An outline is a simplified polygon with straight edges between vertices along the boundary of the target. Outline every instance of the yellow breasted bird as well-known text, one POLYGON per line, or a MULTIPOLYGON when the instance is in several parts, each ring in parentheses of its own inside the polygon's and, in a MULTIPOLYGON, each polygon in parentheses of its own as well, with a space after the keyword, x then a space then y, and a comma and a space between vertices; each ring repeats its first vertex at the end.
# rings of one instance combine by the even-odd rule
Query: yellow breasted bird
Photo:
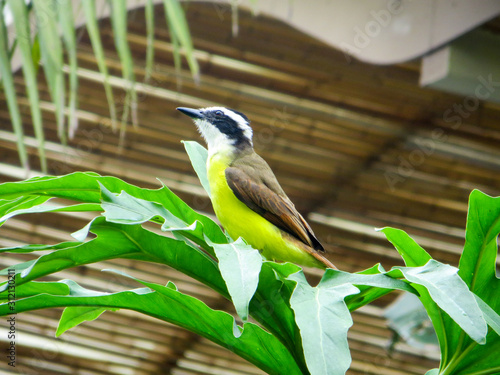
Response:
POLYGON ((286 261, 302 265, 323 268, 337 268, 321 254, 325 251, 306 221, 296 209, 279 184, 269 165, 254 151, 252 139, 253 132, 245 115, 237 111, 222 107, 212 107, 197 109, 179 107, 178 110, 192 118, 208 146, 207 172, 211 193, 211 200, 217 217, 230 236, 235 239, 241 236, 253 247, 259 250, 267 260, 286 261))

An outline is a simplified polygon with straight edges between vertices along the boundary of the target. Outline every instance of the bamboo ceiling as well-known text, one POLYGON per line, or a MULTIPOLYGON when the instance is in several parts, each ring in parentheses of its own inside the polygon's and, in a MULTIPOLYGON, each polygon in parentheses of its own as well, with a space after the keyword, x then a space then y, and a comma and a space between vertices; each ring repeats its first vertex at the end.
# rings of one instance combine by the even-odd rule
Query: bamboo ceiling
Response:
MULTIPOLYGON (((129 127, 123 148, 119 148, 119 136, 109 130, 109 111, 101 81, 87 34, 81 32, 78 57, 80 66, 79 110, 80 128, 67 149, 57 139, 53 108, 46 86, 40 77, 50 174, 89 170, 121 178, 142 187, 158 187, 160 179, 196 210, 211 213, 210 203, 194 174, 180 140, 201 140, 193 124, 174 109, 178 106, 196 107, 219 104, 244 112, 253 122, 255 149, 269 162, 286 192, 308 219, 327 249, 330 258, 341 269, 353 272, 381 263, 386 269, 402 263, 398 254, 374 228, 388 226, 404 229, 438 260, 456 265, 463 244, 468 195, 474 187, 494 196, 500 195, 500 104, 481 101, 476 109, 450 121, 449 115, 465 98, 418 86, 420 60, 392 66, 373 66, 347 59, 345 55, 273 19, 240 12, 238 37, 231 36, 231 9, 220 5, 189 3, 187 14, 201 71, 200 85, 194 83, 186 66, 178 76, 173 67, 172 48, 162 12, 156 18, 155 68, 151 81, 144 82, 146 31, 141 8, 129 14, 129 42, 133 53, 140 100, 138 111, 140 128, 129 127)), ((107 312, 94 322, 86 323, 55 339, 54 334, 61 311, 53 309, 19 315, 18 372, 25 374, 258 374, 262 372, 238 357, 193 334, 156 320, 129 311, 107 312)), ((353 361, 349 374, 421 374, 438 365, 438 350, 416 349, 399 342, 389 354, 392 334, 382 316, 385 306, 396 297, 391 295, 353 314, 355 324, 349 332, 353 361)), ((211 307, 231 310, 230 304, 214 292, 179 273, 160 265, 121 260, 99 263, 60 272, 48 280, 70 278, 89 288, 109 291, 135 287, 130 281, 99 271, 104 268, 114 268, 155 283, 174 282, 181 291, 204 300, 211 307)), ((64 214, 22 216, 8 221, 0 230, 0 246, 28 243, 54 243, 69 239, 69 233, 84 226, 92 217, 64 214)), ((19 162, 6 104, 2 96, 0 106, 0 182, 25 178, 19 162)), ((124 85, 108 19, 102 21, 101 29, 116 98, 124 98, 124 85)), ((16 80, 26 134, 33 135, 22 73, 17 72, 16 80)), ((31 254, 8 254, 0 258, 3 267, 33 258, 31 254)), ((33 176, 39 169, 34 138, 27 139, 33 176)), ((498 20, 487 26, 498 32, 498 20)), ((1 361, 0 375, 9 372, 1 361)), ((311 279, 319 277, 320 271, 311 271, 311 279)), ((2 353, 7 338, 0 337, 2 353)))

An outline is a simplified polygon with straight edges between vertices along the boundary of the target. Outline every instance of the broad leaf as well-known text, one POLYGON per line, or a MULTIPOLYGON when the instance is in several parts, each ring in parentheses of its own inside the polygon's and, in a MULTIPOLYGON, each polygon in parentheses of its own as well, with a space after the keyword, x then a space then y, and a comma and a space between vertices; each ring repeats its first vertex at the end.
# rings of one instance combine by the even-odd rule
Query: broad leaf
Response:
MULTIPOLYGON (((222 242, 228 242, 220 227, 207 217, 196 213, 189 208, 172 204, 172 202, 161 204, 147 200, 134 197, 124 191, 118 195, 113 194, 101 184, 102 196, 102 206, 105 212, 103 214, 108 221, 117 223, 132 224, 139 224, 151 220, 162 223, 162 231, 175 231, 179 232, 202 247, 213 256, 213 250, 208 246, 206 246, 205 237, 206 236, 213 241, 222 242)), ((142 196, 147 194, 136 194, 142 196)))
POLYGON ((210 242, 209 243, 214 249, 216 256, 219 261, 219 267, 226 284, 233 303, 240 318, 244 321, 248 321, 248 315, 249 303, 256 291, 259 280, 259 275, 263 261, 259 251, 246 244, 240 237, 237 241, 227 244, 217 244, 210 242))
POLYGON ((394 270, 400 271, 409 282, 426 288, 434 302, 444 311, 473 339, 482 345, 486 342, 487 326, 482 313, 473 294, 469 290, 466 284, 458 275, 458 269, 449 265, 443 264, 434 260, 430 260, 427 264, 421 267, 394 267, 394 270))
POLYGON ((405 232, 402 230, 388 227, 377 230, 384 233, 389 241, 391 242, 402 257, 408 267, 416 267, 425 265, 432 257, 419 245, 405 232))
POLYGON ((290 276, 289 279, 297 283, 290 302, 295 314, 295 319, 300 330, 306 363, 311 374, 320 375, 344 375, 350 366, 351 360, 347 338, 347 332, 353 323, 349 310, 344 300, 346 296, 360 292, 357 288, 350 284, 343 284, 336 286, 323 285, 323 280, 315 287, 311 287, 307 282, 302 271, 290 276))
MULTIPOLYGON (((89 228, 97 237, 87 242, 81 243, 75 246, 73 242, 67 242, 67 247, 60 245, 54 245, 57 251, 44 255, 29 263, 20 265, 16 272, 16 285, 20 285, 34 279, 71 267, 114 258, 133 258, 162 263, 170 266, 202 282, 227 297, 227 290, 216 263, 200 250, 192 247, 182 241, 152 233, 138 225, 122 225, 105 222, 103 218, 97 218, 92 223, 89 228)), ((0 285, 0 290, 4 290, 6 286, 5 282, 0 285)))
MULTIPOLYGON (((225 312, 213 310, 200 301, 169 287, 142 282, 149 287, 127 291, 108 294, 94 291, 83 288, 71 280, 60 281, 70 287, 70 296, 38 295, 16 301, 16 309, 17 313, 45 308, 65 306, 90 306, 107 309, 112 308, 120 308, 134 310, 185 328, 210 340, 232 351, 253 363, 270 374, 302 374, 288 351, 275 337, 254 324, 245 322, 240 338, 236 338, 233 334, 233 317, 225 312)), ((0 304, 0 315, 7 315, 9 311, 8 303, 0 304)))

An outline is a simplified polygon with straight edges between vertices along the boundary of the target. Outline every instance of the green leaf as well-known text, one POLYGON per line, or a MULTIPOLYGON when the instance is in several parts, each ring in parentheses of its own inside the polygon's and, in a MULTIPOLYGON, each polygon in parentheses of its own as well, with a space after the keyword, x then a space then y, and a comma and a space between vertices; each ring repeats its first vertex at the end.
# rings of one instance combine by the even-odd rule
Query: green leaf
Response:
MULTIPOLYGON (((185 328, 210 340, 230 350, 253 363, 263 370, 270 374, 302 374, 287 349, 273 336, 256 325, 251 323, 244 323, 242 334, 239 338, 234 337, 233 332, 234 317, 224 312, 213 310, 199 300, 179 292, 169 287, 143 282, 149 288, 144 288, 108 294, 85 289, 74 282, 69 280, 60 281, 70 287, 70 296, 39 295, 16 301, 16 308, 18 313, 44 308, 67 306, 92 306, 106 309, 113 308, 122 308, 137 311, 185 328)), ((0 304, 0 315, 5 315, 9 313, 8 304, 0 304)))
POLYGON ((124 191, 117 195, 111 192, 103 185, 99 183, 102 193, 102 200, 103 216, 106 216, 107 221, 125 224, 139 224, 150 220, 156 217, 160 217, 164 219, 163 230, 170 228, 183 228, 188 225, 165 208, 165 207, 158 203, 134 197, 124 191))
POLYGON ((248 316, 249 304, 256 291, 259 280, 259 275, 263 261, 259 251, 254 249, 249 245, 245 244, 240 237, 237 241, 227 244, 216 244, 210 241, 207 241, 214 249, 216 256, 219 261, 219 267, 234 305, 239 316, 244 322, 248 320, 248 316))
POLYGON ((127 40, 127 3, 122 0, 111 0, 111 17, 115 46, 119 56, 122 68, 122 75, 128 84, 122 119, 122 136, 128 119, 128 110, 130 106, 134 127, 138 125, 137 114, 137 93, 135 87, 135 82, 134 65, 130 49, 127 40))
POLYGON ((262 265, 261 271, 259 275, 259 282, 256 293, 250 303, 250 310, 251 316, 264 326, 267 330, 280 339, 286 346, 293 355, 297 363, 304 373, 308 373, 303 352, 299 329, 296 324, 294 313, 290 305, 290 299, 296 283, 287 279, 290 275, 300 271, 300 267, 291 263, 278 263, 266 261, 262 265))
POLYGON ((474 190, 470 196, 466 230, 466 240, 463 253, 460 260, 459 269, 459 274, 474 293, 476 294, 496 311, 500 311, 500 299, 497 294, 500 289, 500 281, 496 275, 496 260, 498 252, 497 239, 500 232, 500 197, 493 198, 483 193, 478 190, 474 190))
POLYGON ((163 2, 168 25, 172 32, 178 40, 185 53, 187 61, 194 79, 199 82, 199 67, 196 59, 194 56, 194 50, 193 45, 189 31, 189 29, 185 14, 179 1, 177 0, 164 0, 163 2))
MULTIPOLYGON (((210 258, 203 252, 188 245, 184 242, 152 233, 138 225, 124 225, 109 223, 100 217, 93 220, 90 226, 90 231, 98 237, 75 246, 69 241, 66 248, 60 245, 54 245, 58 251, 41 256, 33 263, 28 266, 24 266, 17 271, 16 279, 16 285, 20 285, 29 281, 67 268, 109 259, 122 258, 136 258, 166 264, 205 284, 223 295, 228 296, 227 289, 218 269, 217 263, 210 258)), ((1 286, 5 287, 5 282, 1 286)))
MULTIPOLYGON (((83 203, 67 206, 61 206, 47 205, 41 204, 27 208, 12 211, 0 218, 0 222, 3 222, 15 216, 22 214, 34 213, 57 212, 91 212, 102 211, 100 204, 90 203, 83 203)), ((33 201, 29 202, 32 203, 33 201)))
POLYGON ((76 113, 78 98, 77 92, 78 88, 78 73, 77 50, 77 44, 75 34, 75 27, 73 17, 73 9, 71 1, 60 1, 58 4, 58 21, 61 26, 62 35, 69 61, 69 100, 68 105, 69 109, 68 122, 68 133, 71 140, 74 136, 78 126, 78 118, 76 113))
POLYGON ((308 368, 311 374, 320 375, 344 375, 350 366, 351 360, 347 338, 347 333, 353 322, 348 308, 344 300, 346 296, 360 292, 357 288, 350 284, 344 284, 333 286, 324 285, 322 280, 317 287, 311 287, 307 282, 304 275, 301 271, 290 276, 289 279, 297 283, 290 302, 295 314, 295 318, 300 331, 304 353, 308 368))
POLYGON ((42 172, 47 173, 47 164, 44 146, 44 133, 42 125, 42 118, 39 101, 37 78, 36 79, 37 70, 32 56, 33 52, 31 45, 31 34, 29 22, 29 17, 27 7, 24 1, 9 0, 8 4, 15 21, 14 24, 16 31, 16 38, 22 56, 21 60, 24 78, 26 85, 26 92, 29 99, 32 121, 38 143, 38 149, 42 172))
MULTIPOLYGON (((181 49, 179 40, 173 28, 172 24, 169 20, 167 12, 165 13, 167 26, 168 26, 170 39, 172 46, 172 51, 175 71, 177 76, 176 78, 177 88, 178 91, 181 91, 182 78, 181 74, 182 66, 181 49)), ((165 0, 168 1, 170 0, 165 0)))
POLYGON ((26 245, 15 247, 0 248, 0 252, 23 253, 27 253, 37 251, 51 250, 55 251, 72 247, 79 245, 82 242, 64 242, 54 245, 42 245, 36 244, 26 245))
POLYGON ((345 297, 345 301, 350 311, 354 310, 369 303, 378 298, 394 290, 403 290, 415 294, 419 293, 411 286, 405 282, 389 276, 381 266, 377 265, 368 270, 353 274, 346 272, 336 270, 328 269, 323 276, 322 281, 322 285, 330 287, 346 284, 350 284, 354 285, 359 289, 359 293, 345 297))
POLYGON ((14 283, 14 288, 8 288, 0 293, 0 301, 11 301, 9 300, 24 298, 40 294, 63 295, 69 295, 69 288, 65 284, 50 282, 42 282, 32 281, 21 285, 17 285, 14 283))
MULTIPOLYGON (((482 309, 488 324, 494 328, 495 322, 491 313, 500 314, 500 300, 497 295, 500 288, 500 281, 496 275, 496 259, 498 255, 497 237, 500 231, 500 197, 493 198, 475 189, 470 195, 466 229, 466 237, 464 249, 459 264, 459 274, 472 292, 491 308, 491 311, 483 305, 482 309)), ((496 374, 500 372, 500 336, 493 328, 487 336, 487 345, 479 346, 462 332, 455 328, 445 320, 449 351, 449 355, 442 360, 441 367, 443 374, 466 374, 470 373, 491 374, 496 374)))
MULTIPOLYGON (((183 203, 183 205, 173 205, 172 202, 164 202, 163 205, 155 202, 134 197, 124 191, 117 196, 101 185, 103 199, 102 206, 105 211, 103 214, 109 222, 113 222, 127 224, 139 224, 150 220, 162 223, 162 231, 176 231, 203 247, 207 252, 214 256, 215 255, 212 249, 206 244, 204 235, 214 241, 226 243, 227 239, 218 225, 207 217, 195 213, 183 203)), ((141 194, 142 197, 147 194, 141 194)))
POLYGON ((419 267, 394 267, 395 270, 401 271, 405 278, 409 281, 414 284, 420 285, 426 288, 434 302, 454 320, 472 339, 481 344, 485 343, 488 329, 485 321, 473 294, 469 290, 466 284, 458 275, 458 269, 449 265, 443 264, 434 260, 430 260, 425 266, 419 267))
POLYGON ((11 182, 0 184, 0 197, 10 200, 29 195, 36 196, 64 198, 89 203, 101 203, 101 196, 100 183, 110 191, 116 193, 124 190, 129 195, 136 198, 158 203, 164 207, 176 217, 187 223, 193 223, 197 221, 203 224, 203 232, 216 243, 227 243, 226 237, 218 225, 209 218, 196 212, 191 208, 164 185, 159 189, 154 190, 148 189, 142 189, 114 177, 101 176, 91 172, 76 172, 64 176, 54 177, 50 176, 41 178, 34 178, 19 182, 11 182))
POLYGON ((147 36, 146 55, 145 80, 147 83, 150 79, 152 74, 154 58, 154 46, 155 28, 154 9, 154 5, 152 0, 146 0, 145 10, 146 28, 147 36))
POLYGON ((64 123, 65 89, 63 67, 63 56, 62 45, 57 22, 57 3, 52 1, 34 1, 33 5, 35 12, 37 23, 40 47, 45 76, 48 84, 50 93, 56 110, 56 118, 58 134, 64 145, 67 141, 64 123))
MULTIPOLYGON (((28 208, 42 204, 51 198, 47 197, 33 196, 27 195, 29 196, 21 196, 11 199, 0 199, 0 217, 5 217, 9 213, 13 211, 24 209, 28 209, 28 208)), ((0 225, 4 223, 0 220, 0 225)))
POLYGON ((421 247, 405 232, 399 229, 398 229, 388 227, 377 230, 385 234, 388 240, 391 242, 402 257, 406 265, 410 267, 426 265, 425 264, 433 258, 421 247))
MULTIPOLYGON (((0 271, 0 276, 5 276, 9 275, 12 271, 12 269, 14 269, 16 274, 21 272, 31 267, 36 261, 36 259, 34 259, 29 261, 12 265, 0 271)), ((0 284, 0 292, 3 292, 8 286, 8 282, 3 282, 5 283, 0 284)))
MULTIPOLYGON (((10 62, 8 54, 9 49, 7 36, 8 34, 5 22, 4 17, 0 17, 0 75, 8 106, 10 117, 17 140, 17 149, 22 166, 26 171, 28 168, 28 157, 26 148, 24 142, 24 132, 22 127, 22 123, 17 101, 16 93, 14 83, 10 62)), ((3 15, 3 5, 0 10, 1 10, 3 15)))
POLYGON ((477 296, 475 296, 477 302, 483 314, 486 321, 491 328, 499 335, 500 335, 500 315, 496 312, 487 304, 480 298, 477 296))
POLYGON ((209 184, 206 164, 207 166, 208 153, 207 149, 198 143, 194 141, 183 141, 184 146, 194 169, 203 187, 209 196, 210 198, 210 186, 209 184))
POLYGON ((117 129, 116 118, 116 108, 112 89, 109 80, 109 75, 99 30, 98 21, 96 14, 96 7, 95 0, 88 0, 81 2, 85 15, 87 29, 99 70, 103 77, 103 84, 109 108, 113 131, 117 129))
POLYGON ((96 319, 103 313, 108 310, 111 311, 118 311, 118 308, 103 308, 91 306, 71 306, 65 308, 60 318, 56 333, 56 337, 58 337, 68 330, 86 321, 92 321, 96 319))

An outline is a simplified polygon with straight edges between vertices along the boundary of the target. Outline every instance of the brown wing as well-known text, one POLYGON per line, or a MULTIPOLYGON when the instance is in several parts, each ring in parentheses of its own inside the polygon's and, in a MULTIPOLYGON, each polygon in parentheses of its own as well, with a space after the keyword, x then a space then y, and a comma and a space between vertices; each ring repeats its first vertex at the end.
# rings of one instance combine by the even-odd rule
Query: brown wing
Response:
POLYGON ((305 244, 316 250, 323 252, 324 248, 315 236, 312 230, 305 220, 295 208, 293 204, 286 196, 282 196, 276 193, 263 183, 258 182, 248 176, 244 171, 239 168, 233 167, 228 167, 225 172, 226 179, 230 188, 240 201, 244 203, 251 209, 284 231, 288 233, 305 244))

